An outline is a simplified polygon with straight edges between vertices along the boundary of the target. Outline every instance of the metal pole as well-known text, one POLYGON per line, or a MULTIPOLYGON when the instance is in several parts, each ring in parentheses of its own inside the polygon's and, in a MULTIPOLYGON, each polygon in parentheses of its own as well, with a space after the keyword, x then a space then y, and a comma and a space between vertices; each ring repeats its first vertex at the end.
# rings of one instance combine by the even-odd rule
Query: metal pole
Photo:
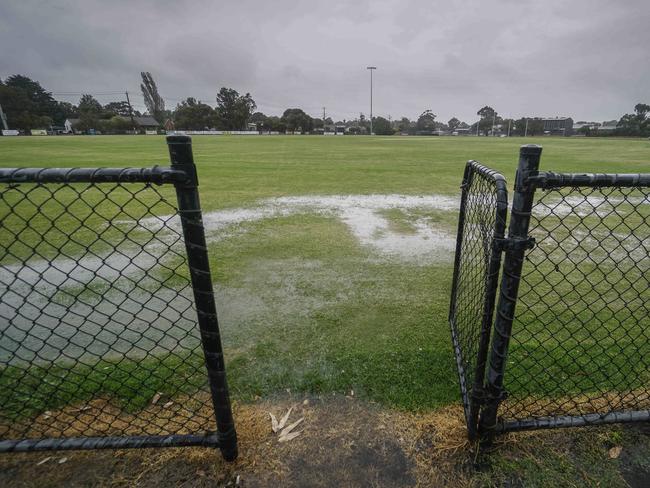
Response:
POLYGON ((509 120, 508 129, 508 137, 510 137, 511 125, 512 120, 509 120))
POLYGON ((491 351, 486 378, 486 402, 479 419, 479 431, 484 442, 488 444, 492 441, 497 425, 498 408, 505 395, 503 387, 507 355, 514 317, 518 291, 526 250, 524 244, 528 239, 528 232, 535 187, 524 183, 527 177, 538 170, 542 147, 535 145, 525 145, 520 148, 520 155, 515 184, 508 234, 508 240, 513 242, 505 254, 499 298, 495 320, 491 351))
POLYGON ((133 110, 131 105, 129 96, 128 91, 125 91, 125 94, 127 99, 127 103, 129 107, 129 112, 133 130, 135 136, 135 134, 136 130, 134 118, 133 114, 133 110))
POLYGON ((527 137, 528 123, 528 118, 526 118, 525 132, 524 137, 527 137))
POLYGON ((375 66, 368 66, 367 69, 370 70, 370 135, 374 134, 373 133, 373 78, 373 71, 377 69, 375 66))
POLYGON ((223 456, 228 462, 236 459, 238 453, 236 432, 233 419, 225 371, 225 364, 215 303, 198 189, 198 180, 192 152, 191 140, 189 136, 176 135, 167 137, 167 141, 172 168, 183 170, 189 177, 188 181, 175 184, 191 279, 198 318, 200 332, 217 426, 219 445, 223 456))
POLYGON ((2 107, 0 104, 0 119, 2 122, 4 131, 5 130, 9 130, 6 118, 6 116, 2 109, 2 107))

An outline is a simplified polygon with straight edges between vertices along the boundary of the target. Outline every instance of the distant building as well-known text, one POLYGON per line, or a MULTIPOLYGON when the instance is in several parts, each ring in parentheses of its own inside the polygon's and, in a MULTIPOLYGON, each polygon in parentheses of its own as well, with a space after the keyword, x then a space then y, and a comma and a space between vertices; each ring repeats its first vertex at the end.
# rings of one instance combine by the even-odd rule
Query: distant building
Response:
POLYGON ((570 136, 573 132, 573 119, 569 117, 556 117, 552 118, 542 118, 543 126, 543 130, 545 134, 570 136))
POLYGON ((618 122, 619 121, 613 120, 609 121, 604 121, 600 127, 598 127, 598 131, 608 132, 612 132, 617 128, 618 122))
MULTIPOLYGON (((138 128, 147 131, 157 130, 161 125, 151 116, 146 115, 144 116, 133 116, 133 121, 138 128)), ((75 128, 79 123, 81 119, 77 118, 72 118, 70 119, 66 119, 64 126, 66 133, 82 133, 75 128)), ((131 117, 125 116, 115 116, 129 122, 131 121, 131 117)))

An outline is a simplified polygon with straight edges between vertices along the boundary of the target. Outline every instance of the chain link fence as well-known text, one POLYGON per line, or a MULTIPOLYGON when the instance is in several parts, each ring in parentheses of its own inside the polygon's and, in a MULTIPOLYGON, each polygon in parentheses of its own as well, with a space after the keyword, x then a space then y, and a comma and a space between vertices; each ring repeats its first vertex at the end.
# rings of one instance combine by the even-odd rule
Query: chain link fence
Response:
POLYGON ((226 459, 236 457, 236 440, 228 394, 189 137, 168 137, 172 168, 120 169, 0 169, 0 451, 201 445, 221 447, 226 459))
POLYGON ((466 221, 481 220, 479 226, 490 227, 494 221, 490 216, 498 207, 487 200, 478 203, 493 206, 478 212, 461 203, 461 210, 450 319, 459 372, 470 438, 479 434, 489 442, 495 433, 502 431, 650 420, 650 175, 577 175, 538 172, 541 147, 525 145, 521 150, 507 238, 490 237, 492 248, 505 253, 497 308, 493 315, 496 286, 489 285, 492 274, 485 267, 473 277, 474 288, 469 294, 458 287, 467 261, 476 260, 478 239, 466 239, 471 232, 466 221), (474 335, 454 330, 454 317, 465 317, 461 330, 474 331, 474 335), (467 365, 474 365, 474 387, 468 388, 467 365), (481 317, 477 312, 477 302, 481 302, 486 313, 481 317), (489 346, 488 360, 482 348, 488 340, 489 346), (463 343, 460 336, 474 344, 463 343))

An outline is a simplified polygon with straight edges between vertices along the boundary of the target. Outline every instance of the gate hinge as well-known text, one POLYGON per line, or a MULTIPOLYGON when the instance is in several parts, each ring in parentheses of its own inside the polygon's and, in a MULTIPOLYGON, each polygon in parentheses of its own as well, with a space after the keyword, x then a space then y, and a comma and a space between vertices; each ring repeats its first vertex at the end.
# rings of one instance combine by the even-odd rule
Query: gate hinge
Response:
POLYGON ((513 238, 498 238, 494 240, 494 245, 497 251, 508 251, 529 250, 534 248, 536 242, 534 237, 529 237, 525 239, 513 238))

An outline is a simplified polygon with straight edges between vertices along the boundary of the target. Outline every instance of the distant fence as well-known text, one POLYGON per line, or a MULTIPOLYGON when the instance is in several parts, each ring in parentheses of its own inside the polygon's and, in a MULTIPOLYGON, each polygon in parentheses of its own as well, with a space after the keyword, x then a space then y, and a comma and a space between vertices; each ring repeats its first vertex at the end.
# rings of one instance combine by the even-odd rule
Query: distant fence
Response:
POLYGON ((219 447, 228 461, 237 457, 237 443, 227 384, 190 138, 185 136, 167 137, 172 167, 134 168, 0 169, 0 451, 153 447, 198 445, 219 447))
POLYGON ((473 162, 468 163, 464 179, 450 315, 451 326, 469 435, 489 440, 497 432, 650 420, 650 174, 560 174, 538 171, 541 147, 524 145, 521 151, 507 238, 500 235, 501 221, 505 222, 505 190, 500 198, 488 197, 497 191, 494 182, 486 188, 484 175, 502 183, 502 177, 473 162), (495 312, 496 283, 501 253, 504 254, 498 302, 495 312))

